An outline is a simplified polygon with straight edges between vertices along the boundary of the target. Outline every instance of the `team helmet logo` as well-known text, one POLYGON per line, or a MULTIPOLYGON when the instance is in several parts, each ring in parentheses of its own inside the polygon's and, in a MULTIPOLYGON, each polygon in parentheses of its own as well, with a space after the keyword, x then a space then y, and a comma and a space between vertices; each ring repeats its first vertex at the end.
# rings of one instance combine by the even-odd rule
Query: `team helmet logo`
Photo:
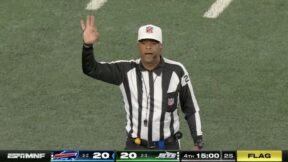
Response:
POLYGON ((70 150, 65 150, 61 152, 53 155, 51 155, 51 159, 54 160, 75 160, 78 156, 79 152, 78 154, 78 151, 70 150))
POLYGON ((147 26, 146 29, 146 33, 153 33, 153 27, 151 26, 147 26))

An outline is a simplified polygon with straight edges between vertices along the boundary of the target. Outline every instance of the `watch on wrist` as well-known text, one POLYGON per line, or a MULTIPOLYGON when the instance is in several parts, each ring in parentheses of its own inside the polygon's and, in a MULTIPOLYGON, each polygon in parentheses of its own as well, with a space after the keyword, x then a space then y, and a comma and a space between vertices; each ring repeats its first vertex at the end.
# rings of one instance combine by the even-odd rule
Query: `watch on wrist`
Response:
POLYGON ((204 144, 202 139, 198 139, 195 143, 194 146, 198 146, 201 150, 202 149, 204 144))

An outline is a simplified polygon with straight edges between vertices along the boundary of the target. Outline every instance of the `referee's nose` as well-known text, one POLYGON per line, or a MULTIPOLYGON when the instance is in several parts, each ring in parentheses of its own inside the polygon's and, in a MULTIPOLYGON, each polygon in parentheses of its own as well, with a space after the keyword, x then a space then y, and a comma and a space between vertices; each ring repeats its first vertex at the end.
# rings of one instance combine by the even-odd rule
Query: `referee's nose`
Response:
POLYGON ((151 49, 152 47, 151 43, 146 43, 145 46, 146 49, 151 49))

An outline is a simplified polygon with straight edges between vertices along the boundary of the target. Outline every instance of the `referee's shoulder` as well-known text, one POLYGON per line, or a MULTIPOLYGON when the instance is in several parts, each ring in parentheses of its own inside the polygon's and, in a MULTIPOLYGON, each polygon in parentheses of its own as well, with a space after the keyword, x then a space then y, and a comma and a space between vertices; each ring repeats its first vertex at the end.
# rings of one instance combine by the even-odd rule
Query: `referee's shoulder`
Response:
POLYGON ((102 63, 115 64, 136 64, 134 63, 139 64, 140 60, 139 59, 135 60, 136 59, 133 59, 129 60, 117 60, 110 62, 104 62, 102 63))
POLYGON ((135 67, 136 64, 139 64, 140 60, 141 59, 131 59, 129 60, 117 60, 110 62, 103 62, 101 63, 114 64, 116 65, 124 68, 129 68, 127 69, 135 67))
POLYGON ((119 69, 123 72, 125 73, 126 72, 136 67, 137 65, 138 63, 139 65, 140 60, 138 59, 131 59, 129 60, 117 60, 110 62, 101 62, 99 63, 105 64, 109 64, 113 66, 118 68, 119 69))
POLYGON ((183 72, 184 71, 186 71, 185 66, 180 62, 176 61, 163 57, 164 61, 168 67, 169 67, 175 70, 179 70, 183 72))

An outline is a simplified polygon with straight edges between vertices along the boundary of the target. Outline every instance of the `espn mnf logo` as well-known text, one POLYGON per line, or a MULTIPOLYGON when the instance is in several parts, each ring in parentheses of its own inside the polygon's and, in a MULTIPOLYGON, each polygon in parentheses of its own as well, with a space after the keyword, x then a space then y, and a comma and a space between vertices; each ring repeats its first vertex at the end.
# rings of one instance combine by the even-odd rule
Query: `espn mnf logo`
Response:
POLYGON ((46 157, 46 153, 7 153, 7 159, 44 159, 46 157))

